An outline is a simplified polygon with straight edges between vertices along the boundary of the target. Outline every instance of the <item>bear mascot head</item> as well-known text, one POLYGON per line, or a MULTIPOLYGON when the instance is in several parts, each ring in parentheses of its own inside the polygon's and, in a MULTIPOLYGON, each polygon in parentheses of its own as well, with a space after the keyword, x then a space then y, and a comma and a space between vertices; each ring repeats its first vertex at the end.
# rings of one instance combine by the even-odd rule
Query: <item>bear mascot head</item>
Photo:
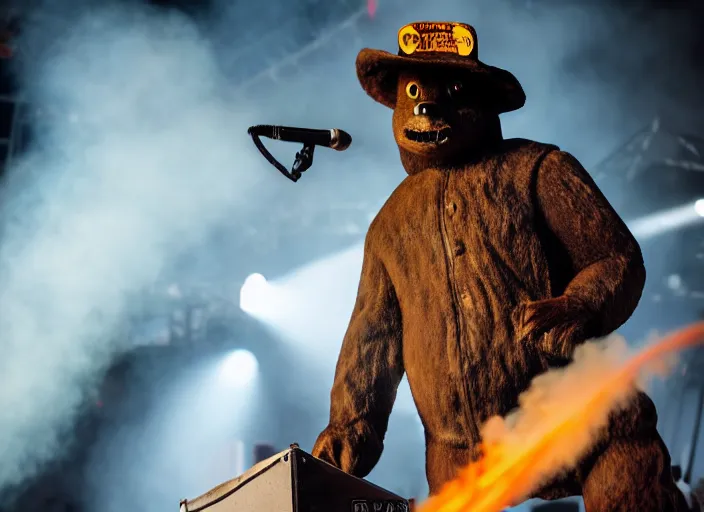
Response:
POLYGON ((376 49, 364 49, 359 53, 356 64, 359 81, 366 92, 379 103, 393 109, 393 131, 400 150, 402 162, 409 173, 415 173, 424 168, 460 164, 474 153, 501 138, 499 114, 521 109, 525 102, 525 95, 519 82, 510 72, 485 64, 479 60, 477 35, 473 27, 458 23, 414 23, 402 28, 398 34, 399 55, 376 49))

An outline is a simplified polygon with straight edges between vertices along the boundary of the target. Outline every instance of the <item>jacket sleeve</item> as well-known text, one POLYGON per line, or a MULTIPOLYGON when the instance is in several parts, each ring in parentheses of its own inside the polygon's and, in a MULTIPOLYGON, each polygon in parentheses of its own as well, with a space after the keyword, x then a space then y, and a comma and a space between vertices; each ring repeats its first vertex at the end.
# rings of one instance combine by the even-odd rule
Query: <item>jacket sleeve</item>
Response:
POLYGON ((586 338, 603 337, 620 327, 631 315, 639 302, 645 282, 645 270, 640 248, 634 237, 579 162, 570 154, 560 151, 553 151, 547 155, 538 169, 535 189, 540 210, 549 231, 556 240, 564 259, 563 266, 567 269, 563 295, 581 305, 584 310, 585 324, 582 332, 586 338))
POLYGON ((350 322, 342 344, 331 394, 330 423, 316 441, 312 454, 355 476, 364 477, 373 469, 381 455, 389 417, 404 370, 402 356, 402 329, 400 308, 391 281, 375 249, 370 230, 365 243, 363 267, 356 301, 350 322))

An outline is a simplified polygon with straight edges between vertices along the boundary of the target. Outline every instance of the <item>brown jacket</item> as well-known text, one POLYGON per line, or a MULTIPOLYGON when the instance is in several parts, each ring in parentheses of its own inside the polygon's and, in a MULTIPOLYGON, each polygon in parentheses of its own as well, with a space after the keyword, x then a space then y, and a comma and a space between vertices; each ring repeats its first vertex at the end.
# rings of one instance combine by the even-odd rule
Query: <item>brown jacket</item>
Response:
POLYGON ((574 347, 546 337, 518 340, 517 307, 528 302, 564 295, 573 297, 588 308, 576 342, 610 333, 628 319, 639 301, 645 276, 641 254, 636 241, 577 160, 557 148, 514 138, 481 160, 459 169, 443 170, 429 169, 407 177, 395 190, 373 222, 366 237, 363 267, 356 304, 342 346, 331 396, 330 423, 318 439, 312 453, 357 476, 367 476, 380 457, 387 425, 399 382, 405 371, 426 433, 428 481, 433 493, 473 456, 482 423, 492 415, 505 414, 517 404, 517 398, 533 378, 552 364, 563 364, 574 347))

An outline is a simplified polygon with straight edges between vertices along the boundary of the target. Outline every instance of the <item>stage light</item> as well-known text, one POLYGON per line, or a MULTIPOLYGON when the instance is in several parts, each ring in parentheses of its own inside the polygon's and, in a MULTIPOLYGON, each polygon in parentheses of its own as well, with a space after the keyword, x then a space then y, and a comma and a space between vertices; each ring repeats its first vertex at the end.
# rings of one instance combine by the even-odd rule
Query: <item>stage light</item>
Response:
POLYGON ((271 287, 264 276, 258 273, 255 273, 248 276, 245 280, 240 292, 240 308, 245 312, 251 314, 255 314, 262 311, 266 306, 271 287))
POLYGON ((704 199, 700 199, 695 202, 694 207, 696 212, 700 217, 704 217, 704 199))
POLYGON ((628 223, 629 227, 634 235, 639 239, 644 239, 651 238, 672 231, 693 225, 700 224, 704 221, 704 198, 676 207, 650 214, 628 223))
POLYGON ((246 386, 252 382, 256 377, 258 372, 258 362, 254 354, 246 350, 236 350, 225 357, 220 366, 219 371, 219 377, 221 382, 228 386, 239 388, 246 386))

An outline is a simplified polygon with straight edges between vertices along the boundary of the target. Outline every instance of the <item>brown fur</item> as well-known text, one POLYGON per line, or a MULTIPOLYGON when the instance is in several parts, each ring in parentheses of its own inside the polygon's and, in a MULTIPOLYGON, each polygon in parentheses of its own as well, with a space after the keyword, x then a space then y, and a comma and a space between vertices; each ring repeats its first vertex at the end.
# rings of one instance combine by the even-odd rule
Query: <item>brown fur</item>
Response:
MULTIPOLYGON (((333 387, 330 423, 315 443, 313 454, 359 477, 367 475, 379 459, 398 384, 405 371, 426 433, 427 477, 433 494, 476 455, 480 426, 492 415, 504 415, 517 405, 517 398, 535 376, 552 366, 567 363, 577 343, 612 332, 630 317, 639 300, 646 276, 638 243, 575 158, 553 147, 525 140, 503 140, 497 112, 482 108, 482 96, 472 88, 471 77, 464 77, 467 94, 451 101, 445 92, 452 75, 436 74, 400 75, 393 119, 394 133, 408 177, 400 184, 374 220, 368 232, 358 296, 340 354, 333 387), (454 135, 443 145, 425 144, 408 140, 405 129, 431 130, 449 127, 454 135), (440 116, 413 116, 415 104, 428 101, 438 104, 440 116), (405 91, 409 80, 420 85, 419 97, 412 100, 405 91)), ((536 493, 548 499, 583 493, 588 511, 664 512, 687 509, 671 478, 669 455, 657 432, 655 406, 641 393, 628 410, 613 416, 608 432, 576 471, 536 493)))

